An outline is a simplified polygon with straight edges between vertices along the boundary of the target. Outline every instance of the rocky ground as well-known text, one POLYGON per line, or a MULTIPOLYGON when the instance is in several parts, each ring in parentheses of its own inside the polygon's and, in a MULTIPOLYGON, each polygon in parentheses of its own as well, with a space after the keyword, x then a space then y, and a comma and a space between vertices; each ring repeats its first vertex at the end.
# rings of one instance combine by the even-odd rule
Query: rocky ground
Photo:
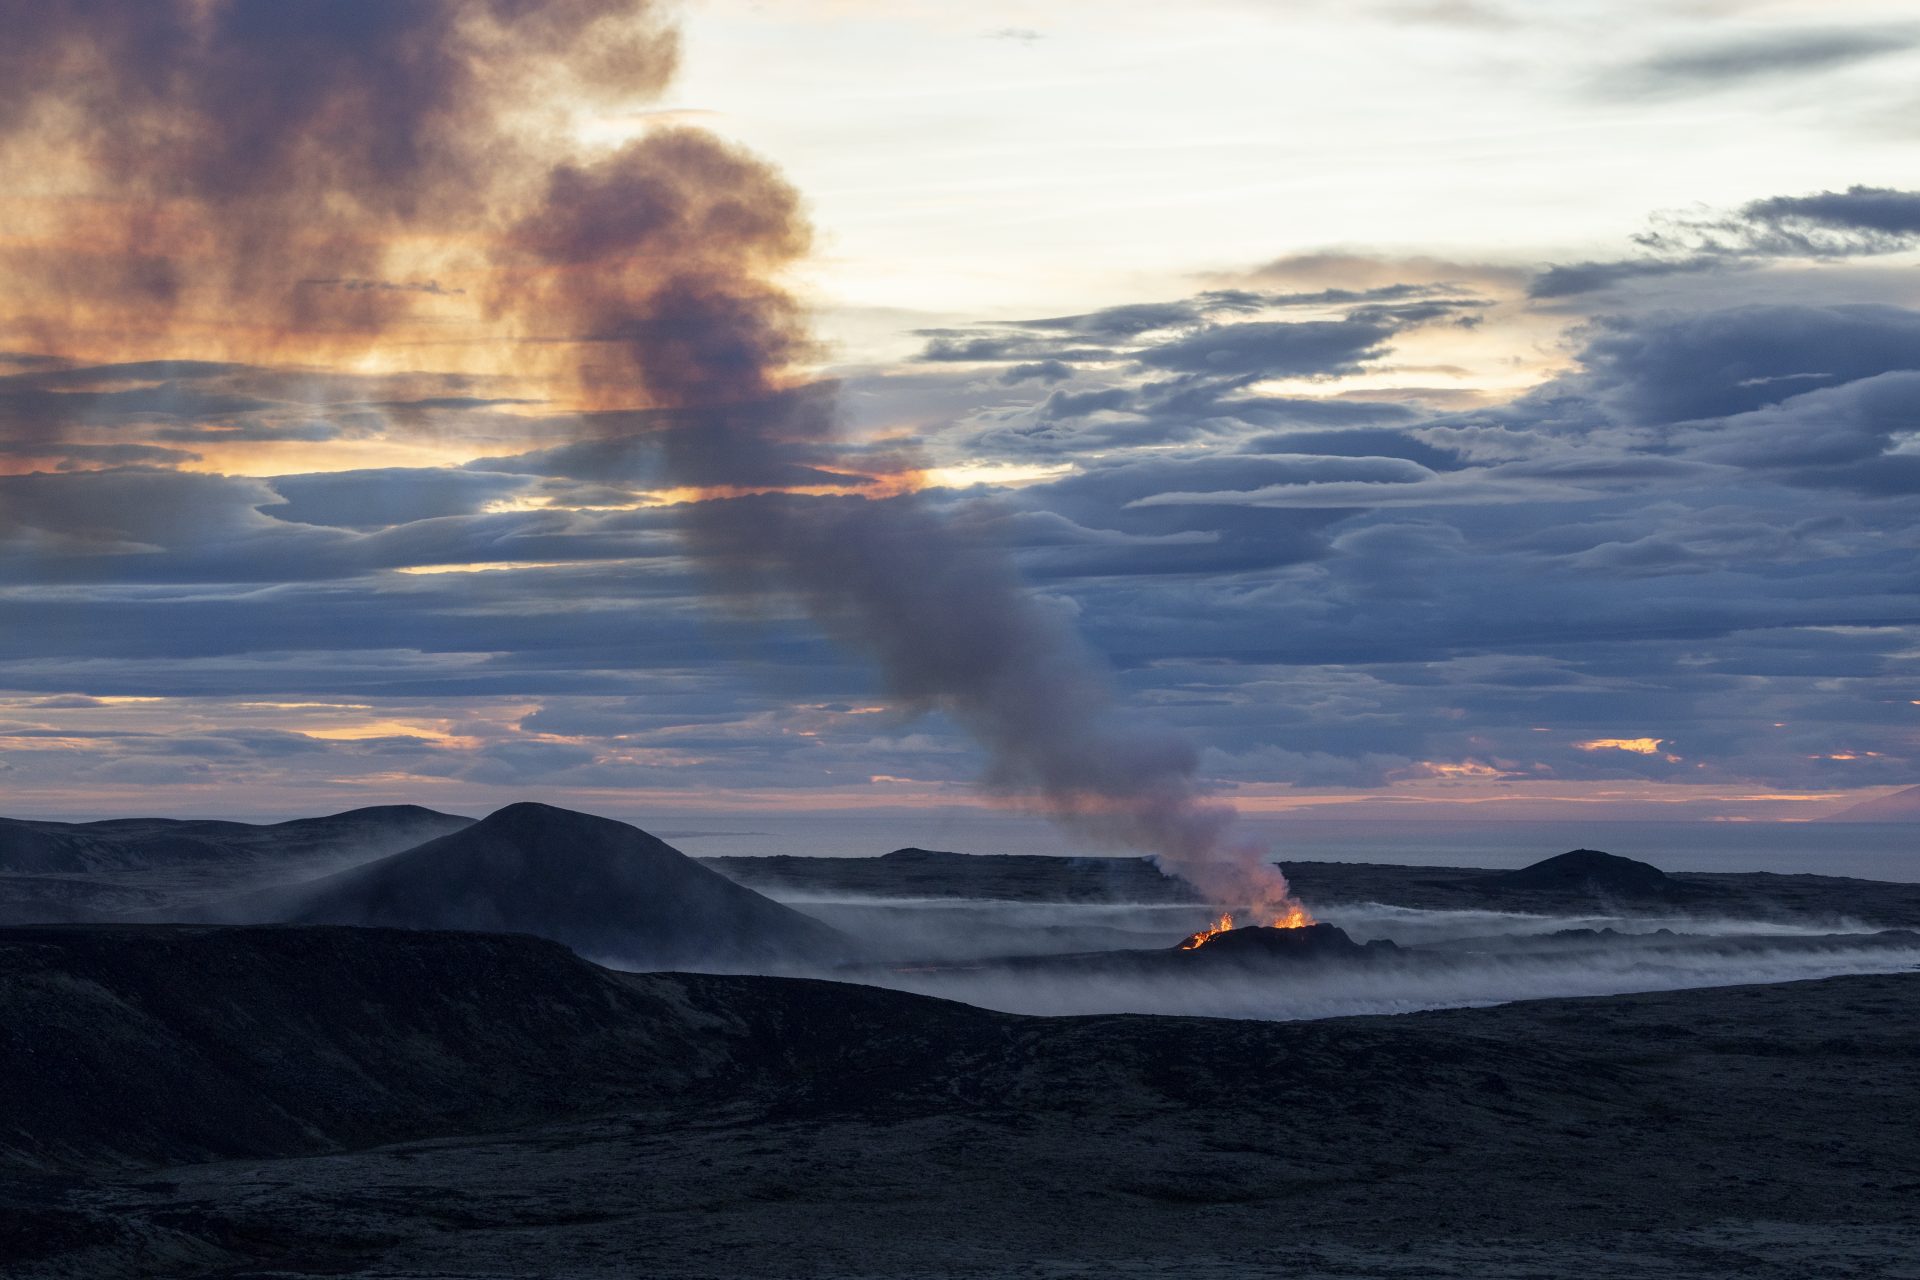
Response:
POLYGON ((1285 1024, 1143 1017, 1023 1018, 862 987, 777 978, 612 974, 534 939, 355 929, 0 929, 0 1267, 9 1276, 815 1277, 1164 1276, 1920 1276, 1920 975, 1890 975, 1285 1024))

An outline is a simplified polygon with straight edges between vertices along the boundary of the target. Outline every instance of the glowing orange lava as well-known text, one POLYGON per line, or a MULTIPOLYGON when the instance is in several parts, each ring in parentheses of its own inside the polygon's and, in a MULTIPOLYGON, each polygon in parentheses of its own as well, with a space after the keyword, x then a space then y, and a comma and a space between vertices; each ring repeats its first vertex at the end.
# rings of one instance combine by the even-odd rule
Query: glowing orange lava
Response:
POLYGON ((1197 949, 1219 934, 1230 930, 1234 927, 1231 914, 1223 914, 1217 922, 1203 930, 1194 934, 1181 944, 1181 949, 1197 949))
MULTIPOLYGON (((1285 905, 1284 911, 1273 918, 1267 927, 1289 929, 1306 927, 1314 924, 1315 920, 1302 903, 1290 899, 1285 905)), ((1235 928, 1231 913, 1224 913, 1217 921, 1203 930, 1192 935, 1180 945, 1180 949, 1191 950, 1204 946, 1215 937, 1235 928)))
POLYGON ((1299 901, 1289 901, 1284 913, 1274 918, 1270 927, 1279 928, 1299 928, 1313 925, 1315 921, 1310 912, 1299 901))

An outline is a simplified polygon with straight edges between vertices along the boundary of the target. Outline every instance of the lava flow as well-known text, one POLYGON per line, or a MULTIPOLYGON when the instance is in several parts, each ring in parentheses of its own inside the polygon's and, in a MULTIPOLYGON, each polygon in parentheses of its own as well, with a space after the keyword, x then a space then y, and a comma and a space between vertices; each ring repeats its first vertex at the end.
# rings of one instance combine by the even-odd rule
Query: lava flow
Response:
MULTIPOLYGON (((1267 927, 1286 929, 1307 927, 1316 923, 1311 914, 1300 902, 1291 900, 1286 903, 1284 912, 1274 917, 1267 927)), ((1193 950, 1202 947, 1214 938, 1235 928, 1231 913, 1224 913, 1216 922, 1191 936, 1180 945, 1182 950, 1193 950)))
POLYGON ((1201 947, 1214 937, 1234 928, 1231 914, 1223 914, 1217 922, 1194 934, 1181 944, 1182 950, 1192 950, 1201 947))

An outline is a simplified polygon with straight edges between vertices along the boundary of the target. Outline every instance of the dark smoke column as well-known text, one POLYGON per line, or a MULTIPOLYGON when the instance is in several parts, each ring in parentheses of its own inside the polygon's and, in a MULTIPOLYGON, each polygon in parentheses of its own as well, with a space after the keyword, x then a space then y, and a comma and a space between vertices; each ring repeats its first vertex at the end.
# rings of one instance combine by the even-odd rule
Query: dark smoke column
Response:
POLYGON ((944 709, 988 750, 990 788, 1029 803, 1086 834, 1149 852, 1219 902, 1277 910, 1290 900, 1285 880, 1256 847, 1228 842, 1233 810, 1201 798, 1195 747, 1179 736, 1126 722, 1097 663, 1068 623, 1024 589, 1004 556, 944 518, 923 497, 815 497, 775 492, 795 445, 821 446, 835 438, 835 405, 822 388, 797 386, 790 366, 809 346, 803 313, 777 278, 809 245, 795 192, 765 165, 699 131, 655 134, 598 164, 557 169, 541 206, 522 222, 515 239, 537 263, 538 307, 547 317, 597 341, 596 381, 623 373, 673 420, 660 434, 672 485, 713 492, 686 511, 688 545, 719 581, 738 593, 798 596, 833 637, 877 661, 889 697, 911 707, 944 709))
POLYGON ((368 351, 413 320, 422 269, 485 270, 486 245, 463 249, 512 217, 560 148, 571 147, 565 110, 651 97, 671 79, 677 60, 677 34, 659 22, 655 0, 0 0, 0 171, 62 183, 59 216, 0 237, 0 318, 58 356, 99 359, 170 357, 307 361, 368 351))

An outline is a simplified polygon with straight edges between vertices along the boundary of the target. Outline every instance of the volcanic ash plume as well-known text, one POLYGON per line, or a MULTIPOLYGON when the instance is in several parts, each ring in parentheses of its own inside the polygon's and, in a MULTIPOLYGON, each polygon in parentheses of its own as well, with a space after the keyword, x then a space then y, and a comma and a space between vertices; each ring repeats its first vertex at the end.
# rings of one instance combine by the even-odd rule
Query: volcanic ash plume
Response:
POLYGON ((541 304, 605 345, 596 378, 626 376, 683 421, 661 437, 673 483, 706 495, 686 511, 693 552, 736 591, 798 596, 837 640, 876 659, 889 695, 902 704, 946 710, 988 749, 993 789, 1037 802, 1047 813, 1095 837, 1148 851, 1218 901, 1284 914, 1291 903, 1285 880, 1257 848, 1228 841, 1232 809, 1199 797, 1196 751, 1187 740, 1124 722, 1098 666, 1065 619, 1023 589, 1006 559, 914 493, 882 498, 802 496, 778 489, 795 447, 831 441, 836 428, 832 398, 794 384, 789 365, 808 346, 800 308, 778 284, 778 272, 805 251, 810 239, 794 192, 773 171, 702 133, 681 131, 649 138, 596 165, 555 172, 544 205, 522 222, 516 240, 540 264, 541 304))
POLYGON ((230 359, 353 354, 413 315, 420 300, 443 291, 434 273, 483 266, 489 228, 542 170, 567 123, 548 102, 588 105, 657 91, 672 74, 677 46, 648 3, 631 0, 0 0, 0 158, 10 175, 0 265, 9 293, 8 328, 45 348, 101 359, 154 355, 152 340, 192 341, 194 356, 230 359))
POLYGON ((1202 799, 1192 744, 1122 717, 1099 666, 1064 618, 1023 589, 1006 558, 920 495, 844 496, 877 481, 838 450, 833 394, 794 372, 812 346, 802 307, 780 281, 811 240, 795 191, 761 162, 695 129, 655 130, 609 153, 589 150, 565 112, 649 95, 671 74, 675 43, 640 0, 0 0, 9 40, 0 49, 0 158, 58 169, 91 218, 0 259, 42 343, 109 359, 160 329, 166 343, 229 358, 274 356, 293 344, 308 361, 392 342, 447 271, 501 366, 535 367, 588 408, 643 408, 670 485, 696 499, 683 508, 690 550, 737 599, 798 598, 837 639, 876 660, 891 698, 908 707, 944 709, 987 748, 990 785, 1097 838, 1147 851, 1221 903, 1285 912, 1287 884, 1256 848, 1230 842, 1231 809, 1202 799))

